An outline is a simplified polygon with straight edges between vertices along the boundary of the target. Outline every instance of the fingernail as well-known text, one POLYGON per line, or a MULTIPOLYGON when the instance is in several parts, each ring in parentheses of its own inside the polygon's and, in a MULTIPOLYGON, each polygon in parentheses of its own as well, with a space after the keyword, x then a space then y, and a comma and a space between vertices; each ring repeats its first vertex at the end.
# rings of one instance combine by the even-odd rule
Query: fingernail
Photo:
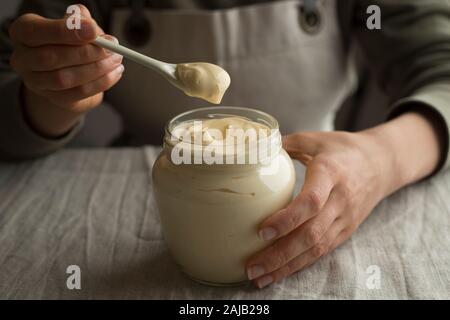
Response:
POLYGON ((114 43, 119 44, 119 40, 115 37, 114 36, 110 36, 110 38, 114 43))
POLYGON ((267 286, 273 282, 273 277, 271 275, 267 275, 263 277, 262 278, 257 280, 256 283, 259 289, 263 288, 267 286))
POLYGON ((96 33, 95 28, 89 21, 82 21, 81 24, 81 29, 77 30, 77 33, 80 39, 83 40, 91 40, 94 38, 95 38, 96 33))
POLYGON ((121 63, 120 67, 119 65, 115 70, 118 74, 122 74, 124 72, 125 68, 121 63))
MULTIPOLYGON (((104 34, 100 36, 100 37, 112 42, 116 44, 120 44, 119 43, 118 39, 110 35, 104 34)), ((114 52, 105 48, 102 49, 109 55, 115 54, 114 53, 114 52)))
POLYGON ((111 56, 113 62, 117 63, 121 61, 122 61, 123 58, 124 57, 118 54, 113 54, 112 57, 111 56))
POLYGON ((274 228, 270 227, 269 227, 262 229, 259 233, 259 235, 263 240, 268 241, 273 239, 277 237, 278 233, 277 232, 274 228))
POLYGON ((265 272, 263 267, 259 265, 255 265, 253 266, 248 268, 247 271, 247 275, 249 280, 251 280, 259 277, 263 275, 264 275, 265 272))
POLYGON ((105 39, 113 42, 117 44, 119 44, 119 40, 115 37, 110 35, 105 34, 100 36, 105 39))

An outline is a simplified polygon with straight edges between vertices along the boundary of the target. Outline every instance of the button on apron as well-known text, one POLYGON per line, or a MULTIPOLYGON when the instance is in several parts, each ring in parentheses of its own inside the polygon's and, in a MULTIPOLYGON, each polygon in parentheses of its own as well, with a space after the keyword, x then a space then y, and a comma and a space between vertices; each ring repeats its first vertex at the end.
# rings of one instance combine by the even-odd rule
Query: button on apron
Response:
POLYGON ((314 0, 305 0, 299 7, 300 12, 299 13, 300 24, 304 31, 311 34, 315 34, 319 32, 321 28, 322 24, 322 15, 318 1, 314 0))

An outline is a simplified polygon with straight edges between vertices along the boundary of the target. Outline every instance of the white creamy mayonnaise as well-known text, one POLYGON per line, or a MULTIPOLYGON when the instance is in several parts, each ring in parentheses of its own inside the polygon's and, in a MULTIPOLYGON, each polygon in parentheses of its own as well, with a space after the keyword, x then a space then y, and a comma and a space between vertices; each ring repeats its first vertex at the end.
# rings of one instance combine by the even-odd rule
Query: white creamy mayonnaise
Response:
POLYGON ((220 103, 226 91, 230 85, 231 81, 229 74, 225 70, 218 66, 210 63, 185 63, 177 65, 176 74, 178 79, 183 86, 182 89, 186 95, 203 99, 212 103, 216 104, 220 103))
MULTIPOLYGON (((190 136, 190 141, 194 142, 194 140, 201 141, 201 145, 208 145, 212 143, 221 144, 226 144, 227 138, 231 136, 233 137, 240 132, 249 134, 252 130, 254 133, 253 137, 257 139, 262 136, 266 137, 270 135, 270 128, 266 125, 248 119, 243 117, 233 116, 229 117, 210 119, 194 120, 182 123, 173 130, 175 136, 186 136, 186 134, 190 136), (195 139, 197 135, 201 135, 200 139, 195 139), (199 123, 201 127, 198 126, 199 123)), ((245 135, 246 141, 248 141, 249 135, 245 135)), ((235 138, 232 143, 236 143, 235 138)))

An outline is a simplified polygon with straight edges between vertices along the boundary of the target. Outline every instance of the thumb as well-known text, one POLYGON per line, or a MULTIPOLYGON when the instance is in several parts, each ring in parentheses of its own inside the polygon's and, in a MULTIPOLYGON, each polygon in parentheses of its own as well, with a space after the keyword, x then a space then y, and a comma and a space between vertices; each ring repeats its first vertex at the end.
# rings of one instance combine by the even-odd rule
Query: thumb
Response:
POLYGON ((75 31, 76 35, 81 43, 85 43, 92 42, 99 35, 103 34, 103 33, 99 27, 98 28, 96 21, 91 18, 86 18, 82 17, 80 25, 80 28, 75 30, 68 30, 74 32, 75 31))
POLYGON ((77 29, 78 25, 77 23, 77 19, 81 19, 80 24, 81 29, 77 30, 78 36, 82 42, 83 41, 90 42, 94 40, 96 36, 105 34, 104 32, 98 25, 92 17, 90 12, 88 8, 81 4, 69 6, 64 17, 66 21, 66 25, 68 28, 77 29), (92 33, 91 26, 86 24, 89 24, 90 22, 94 24, 93 26, 95 29, 95 33, 93 36, 92 33))

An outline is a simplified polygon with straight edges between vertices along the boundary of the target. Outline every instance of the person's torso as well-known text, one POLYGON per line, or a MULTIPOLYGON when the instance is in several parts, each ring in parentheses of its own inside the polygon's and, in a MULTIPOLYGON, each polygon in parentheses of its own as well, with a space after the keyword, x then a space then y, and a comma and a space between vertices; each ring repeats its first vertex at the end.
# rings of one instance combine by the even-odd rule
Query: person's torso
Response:
MULTIPOLYGON (((260 3, 217 10, 189 9, 115 9, 111 14, 110 33, 117 37, 122 44, 157 59, 173 63, 203 61, 218 64, 228 71, 231 77, 231 85, 221 104, 226 105, 256 108, 269 113, 278 119, 283 133, 301 130, 331 130, 335 112, 353 89, 355 82, 355 75, 342 39, 335 0, 312 1, 317 5, 317 16, 320 20, 318 24, 311 24, 302 1, 286 0, 260 3)), ((160 144, 165 123, 174 116, 189 109, 209 105, 204 101, 186 96, 156 73, 132 62, 125 61, 126 70, 122 79, 108 94, 108 98, 124 119, 125 130, 141 143, 160 144)), ((311 1, 306 1, 307 9, 311 5, 311 1)))

